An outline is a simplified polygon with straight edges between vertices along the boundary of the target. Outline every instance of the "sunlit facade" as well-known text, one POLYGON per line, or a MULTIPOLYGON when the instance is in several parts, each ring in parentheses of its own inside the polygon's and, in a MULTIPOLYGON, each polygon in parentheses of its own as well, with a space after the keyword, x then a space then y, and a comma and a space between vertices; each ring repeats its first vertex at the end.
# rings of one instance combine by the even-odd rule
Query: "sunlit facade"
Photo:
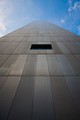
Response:
POLYGON ((1 38, 0 39, 0 120, 80 120, 80 37, 77 36, 51 23, 44 21, 36 21, 13 32, 1 38))

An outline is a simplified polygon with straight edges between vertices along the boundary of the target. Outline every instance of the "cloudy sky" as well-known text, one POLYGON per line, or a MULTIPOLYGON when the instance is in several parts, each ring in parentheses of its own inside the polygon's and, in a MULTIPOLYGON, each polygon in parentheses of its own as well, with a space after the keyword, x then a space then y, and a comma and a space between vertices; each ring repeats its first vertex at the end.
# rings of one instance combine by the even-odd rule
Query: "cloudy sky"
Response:
POLYGON ((25 25, 33 21, 38 20, 46 20, 51 22, 68 30, 80 36, 80 0, 0 0, 0 36, 2 36, 8 33, 25 25))

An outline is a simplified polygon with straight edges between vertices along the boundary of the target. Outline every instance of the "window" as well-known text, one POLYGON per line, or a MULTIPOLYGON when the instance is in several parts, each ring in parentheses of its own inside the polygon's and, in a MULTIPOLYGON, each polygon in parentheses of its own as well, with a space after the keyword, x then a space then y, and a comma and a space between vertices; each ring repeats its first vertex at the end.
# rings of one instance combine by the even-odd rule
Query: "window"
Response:
POLYGON ((32 44, 30 49, 33 50, 51 50, 52 49, 52 45, 50 44, 32 44))

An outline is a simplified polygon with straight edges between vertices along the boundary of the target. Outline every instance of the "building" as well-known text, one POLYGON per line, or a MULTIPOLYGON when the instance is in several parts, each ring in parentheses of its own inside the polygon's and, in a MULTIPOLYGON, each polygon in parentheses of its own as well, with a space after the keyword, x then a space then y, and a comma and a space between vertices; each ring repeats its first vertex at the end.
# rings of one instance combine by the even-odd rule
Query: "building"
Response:
POLYGON ((80 120, 80 37, 77 36, 72 33, 65 30, 51 23, 44 21, 35 21, 30 24, 7 35, 1 38, 0 39, 0 120, 80 120))

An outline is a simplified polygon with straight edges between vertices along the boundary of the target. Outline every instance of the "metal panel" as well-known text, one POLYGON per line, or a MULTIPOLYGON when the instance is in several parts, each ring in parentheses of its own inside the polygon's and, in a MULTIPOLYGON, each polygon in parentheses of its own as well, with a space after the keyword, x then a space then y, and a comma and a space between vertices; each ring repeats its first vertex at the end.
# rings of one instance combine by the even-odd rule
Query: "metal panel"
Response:
POLYGON ((78 58, 76 58, 72 55, 67 55, 66 57, 71 65, 76 74, 76 75, 80 75, 80 62, 76 59, 78 58))
POLYGON ((48 66, 47 62, 46 55, 37 55, 37 60, 36 71, 36 75, 43 75, 41 76, 45 75, 49 75, 48 66))
POLYGON ((37 55, 29 55, 25 65, 24 68, 22 75, 35 75, 36 73, 36 69, 37 59, 37 55))
POLYGON ((19 42, 0 42, 0 54, 3 55, 4 53, 4 55, 8 54, 8 55, 12 53, 19 44, 19 42))
POLYGON ((66 54, 70 54, 69 48, 68 50, 67 47, 61 42, 57 42, 58 46, 59 46, 61 51, 62 51, 62 53, 66 54))
POLYGON ((74 70, 73 69, 71 65, 67 59, 65 55, 57 55, 57 58, 62 70, 63 74, 66 75, 76 75, 74 70))
POLYGON ((8 75, 10 71, 17 59, 18 55, 11 55, 1 67, 0 70, 0 75, 8 75))
MULTIPOLYGON (((71 42, 63 42, 66 47, 72 52, 70 53, 77 54, 80 52, 78 50, 74 48, 75 47, 71 45, 71 42)), ((75 42, 74 41, 74 43, 75 43, 75 42)))
POLYGON ((78 110, 78 111, 80 115, 80 78, 77 76, 68 76, 70 77, 65 77, 67 83, 70 91, 72 95, 72 97, 78 110))
POLYGON ((20 54, 24 47, 26 42, 21 42, 18 46, 13 53, 14 54, 20 54))
POLYGON ((0 91, 0 120, 7 120, 8 114, 10 110, 13 100, 14 97, 19 83, 20 79, 20 77, 14 77, 16 76, 12 77, 8 77, 8 78, 5 82, 0 91))
POLYGON ((21 50, 21 54, 28 54, 30 50, 31 44, 30 42, 26 42, 24 47, 22 51, 21 50))
POLYGON ((47 55, 48 65, 49 71, 49 75, 63 75, 62 71, 60 67, 60 65, 56 56, 57 55, 47 55))
POLYGON ((53 105, 52 96, 51 92, 50 81, 49 77, 36 77, 35 83, 34 98, 33 111, 33 115, 32 120, 55 120, 55 115, 53 105))
POLYGON ((51 85, 53 97, 54 104, 55 108, 56 116, 56 120, 79 120, 79 118, 76 108, 75 110, 75 105, 74 104, 71 96, 67 87, 64 77, 51 77, 51 85))
POLYGON ((9 115, 8 120, 32 120, 32 114, 33 100, 34 86, 34 78, 32 77, 22 77, 20 81, 20 83, 16 94, 14 99, 13 104, 10 111, 9 115))
POLYGON ((76 57, 79 61, 80 63, 80 55, 75 55, 76 57))
POLYGON ((0 76, 0 90, 4 84, 4 83, 7 78, 6 76, 0 76))
POLYGON ((27 55, 20 55, 13 66, 9 74, 10 75, 22 75, 22 73, 24 68, 25 62, 26 64, 27 55))
POLYGON ((5 62, 9 55, 0 55, 0 66, 5 62))
POLYGON ((62 52, 59 47, 57 43, 58 42, 52 42, 52 47, 55 55, 56 54, 62 54, 62 52))

